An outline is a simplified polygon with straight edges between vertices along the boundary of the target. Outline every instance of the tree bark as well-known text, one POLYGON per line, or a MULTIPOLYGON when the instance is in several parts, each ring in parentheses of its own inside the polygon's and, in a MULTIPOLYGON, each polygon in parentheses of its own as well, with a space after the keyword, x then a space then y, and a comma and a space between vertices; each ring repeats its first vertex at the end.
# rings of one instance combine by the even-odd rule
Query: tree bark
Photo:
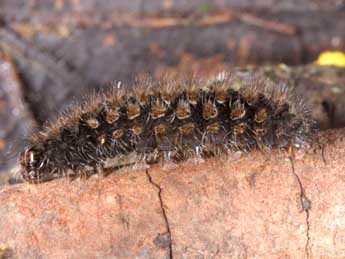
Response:
POLYGON ((286 154, 277 152, 263 153, 256 151, 240 156, 220 157, 197 162, 189 161, 176 165, 157 165, 145 170, 120 170, 105 178, 95 178, 71 181, 64 179, 37 185, 21 184, 0 187, 0 250, 3 254, 17 258, 219 258, 339 258, 345 257, 345 194, 344 183, 345 129, 322 132, 317 138, 323 147, 308 151, 303 157, 290 160, 286 154))

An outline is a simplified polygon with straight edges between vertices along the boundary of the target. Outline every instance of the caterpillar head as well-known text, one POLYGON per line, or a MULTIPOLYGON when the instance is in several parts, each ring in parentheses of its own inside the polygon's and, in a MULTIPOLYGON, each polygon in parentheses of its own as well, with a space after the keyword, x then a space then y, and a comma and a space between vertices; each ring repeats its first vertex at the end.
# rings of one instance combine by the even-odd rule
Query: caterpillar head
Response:
POLYGON ((24 179, 25 180, 31 183, 37 183, 48 180, 49 176, 49 175, 45 174, 45 170, 44 170, 47 164, 48 160, 44 153, 43 147, 39 146, 32 146, 27 148, 21 153, 20 158, 20 163, 22 167, 21 173, 24 179))

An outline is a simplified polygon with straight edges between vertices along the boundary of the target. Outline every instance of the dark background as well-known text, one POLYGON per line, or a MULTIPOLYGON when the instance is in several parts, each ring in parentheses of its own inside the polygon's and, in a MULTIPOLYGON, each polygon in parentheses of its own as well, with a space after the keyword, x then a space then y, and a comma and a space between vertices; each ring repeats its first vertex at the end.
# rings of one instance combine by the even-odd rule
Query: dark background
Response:
POLYGON ((278 81, 282 80, 296 87, 312 106, 314 114, 323 129, 344 126, 344 104, 345 74, 342 68, 319 68, 308 64, 314 61, 323 50, 345 50, 345 1, 267 0, 243 1, 236 0, 224 1, 177 0, 155 1, 133 0, 127 1, 65 0, 1 0, 0 6, 0 171, 9 171, 17 161, 17 157, 25 142, 25 137, 67 105, 78 100, 94 89, 105 88, 117 81, 130 85, 137 74, 148 73, 157 78, 166 72, 178 75, 197 71, 204 76, 222 69, 233 70, 256 69, 278 81))

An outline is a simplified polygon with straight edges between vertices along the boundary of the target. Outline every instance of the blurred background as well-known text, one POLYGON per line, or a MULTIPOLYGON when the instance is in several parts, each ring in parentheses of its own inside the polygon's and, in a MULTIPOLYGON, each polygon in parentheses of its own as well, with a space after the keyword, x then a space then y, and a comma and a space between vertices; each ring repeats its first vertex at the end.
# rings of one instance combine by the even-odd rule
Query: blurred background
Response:
POLYGON ((343 127, 345 123, 345 0, 284 0, 221 0, 217 1, 203 0, 132 0, 128 1, 88 0, 0 0, 0 184, 15 183, 18 155, 25 144, 25 139, 48 119, 54 117, 61 108, 81 99, 85 95, 96 89, 105 88, 118 80, 129 85, 138 74, 147 73, 157 78, 167 73, 177 76, 194 72, 206 76, 225 69, 239 74, 252 69, 279 82, 283 82, 295 87, 298 94, 304 96, 319 124, 321 129, 343 127), (320 66, 320 64, 331 64, 331 66, 320 66))

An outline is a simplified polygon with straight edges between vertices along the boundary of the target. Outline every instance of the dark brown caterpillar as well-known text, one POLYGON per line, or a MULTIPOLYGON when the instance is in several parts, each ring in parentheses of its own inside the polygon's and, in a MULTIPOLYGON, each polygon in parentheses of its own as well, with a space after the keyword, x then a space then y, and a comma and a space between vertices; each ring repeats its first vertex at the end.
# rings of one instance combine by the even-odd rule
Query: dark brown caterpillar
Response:
POLYGON ((183 82, 164 80, 158 82, 140 81, 131 90, 119 86, 106 93, 93 96, 82 105, 74 107, 61 115, 58 119, 48 124, 31 139, 30 146, 21 154, 22 177, 33 184, 65 176, 77 176, 91 168, 91 173, 102 170, 110 160, 136 153, 138 160, 151 163, 167 159, 179 161, 195 156, 207 157, 232 151, 249 151, 253 149, 271 150, 272 148, 287 149, 298 149, 311 142, 314 131, 314 122, 302 102, 296 99, 288 88, 276 85, 269 81, 254 75, 239 77, 223 73, 212 80, 187 80, 183 82))

